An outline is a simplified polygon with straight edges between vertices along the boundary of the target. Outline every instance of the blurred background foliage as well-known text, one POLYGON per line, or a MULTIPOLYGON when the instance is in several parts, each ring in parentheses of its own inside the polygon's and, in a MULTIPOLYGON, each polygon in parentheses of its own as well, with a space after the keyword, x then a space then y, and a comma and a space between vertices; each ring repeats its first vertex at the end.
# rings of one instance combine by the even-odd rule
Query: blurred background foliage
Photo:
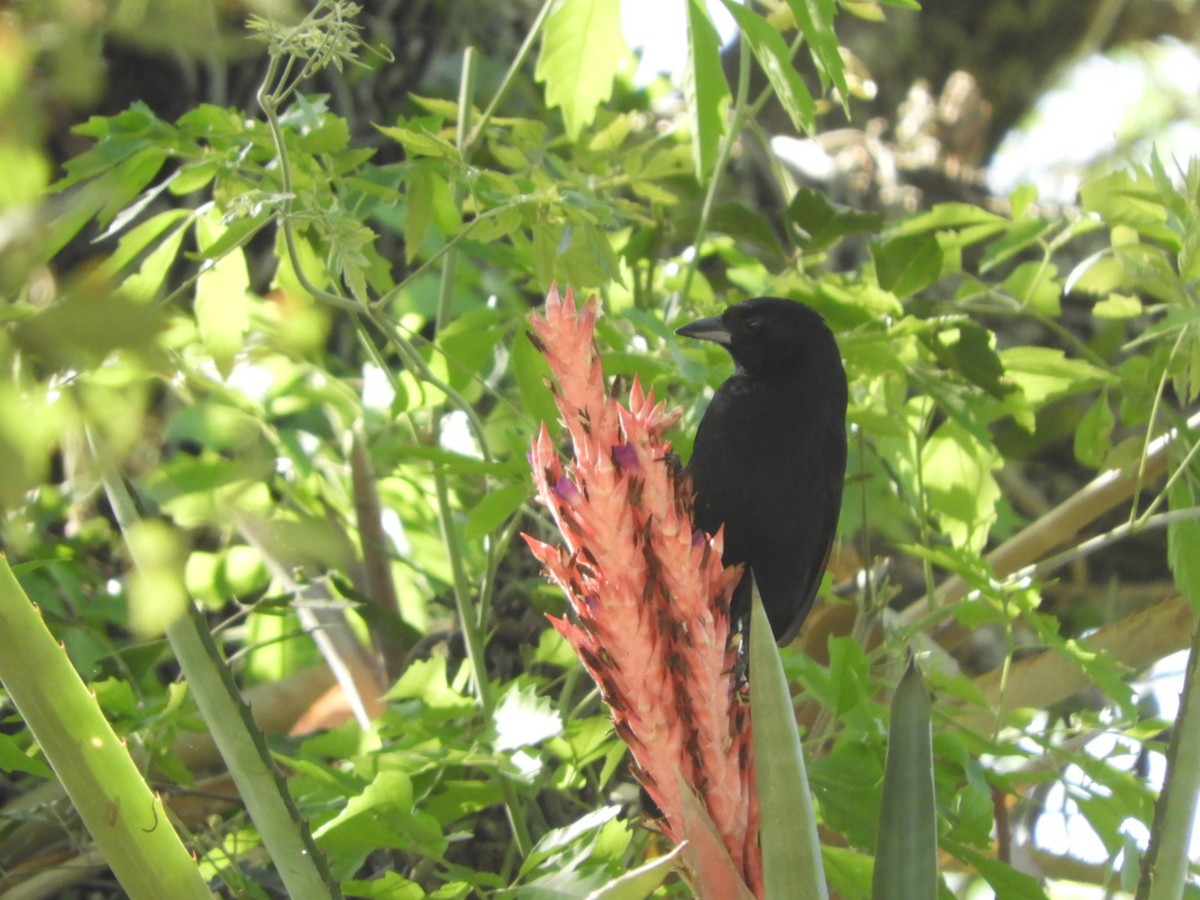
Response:
MULTIPOLYGON (((851 466, 828 594, 786 659, 795 682, 831 884, 842 897, 868 896, 884 763, 887 701, 911 646, 933 688, 942 892, 971 897, 1105 896, 1134 891, 1149 843, 1168 744, 1179 731, 1151 667, 1191 644, 1200 577, 1193 423, 1200 380, 1195 284, 1200 272, 1200 171, 1183 155, 1196 125, 1193 100, 1145 71, 1189 72, 1200 19, 1189 0, 961 4, 815 0, 732 8, 743 39, 721 52, 716 9, 680 3, 681 86, 637 72, 618 1, 340 3, 30 1, 0 13, 0 543, 27 592, 188 832, 205 870, 231 896, 278 896, 281 888, 183 690, 163 629, 191 599, 200 603, 346 893, 358 897, 585 894, 657 851, 601 705, 542 613, 563 611, 517 536, 546 529, 530 495, 525 452, 538 423, 555 419, 542 361, 521 332, 552 282, 603 296, 599 335, 608 375, 639 379, 686 409, 675 443, 684 460, 707 395, 729 372, 720 350, 680 346, 671 329, 749 295, 780 294, 818 308, 837 333, 851 382, 851 466), (1147 77, 1112 146, 1070 146, 1070 134, 1029 144, 1064 88, 1106 65, 1108 90, 1147 77), (118 470, 147 529, 122 535, 102 483, 107 466, 118 470), (1014 145, 1042 167, 1013 173, 1014 145), (1160 135, 1179 156, 1149 150, 1160 135)), ((0 889, 66 897, 117 889, 95 862, 59 893, 37 893, 30 879, 81 861, 88 846, 15 708, 0 694, 0 889)), ((1189 818, 1166 837, 1188 846, 1189 818)))

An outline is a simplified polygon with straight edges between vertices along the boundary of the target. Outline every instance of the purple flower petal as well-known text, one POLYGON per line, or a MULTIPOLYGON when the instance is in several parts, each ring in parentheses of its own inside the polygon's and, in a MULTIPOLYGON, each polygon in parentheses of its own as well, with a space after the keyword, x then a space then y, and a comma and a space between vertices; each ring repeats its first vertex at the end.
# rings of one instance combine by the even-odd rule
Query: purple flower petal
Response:
POLYGON ((583 501, 583 496, 581 492, 574 482, 567 476, 563 474, 555 483, 553 487, 553 491, 556 496, 566 504, 571 507, 576 507, 583 501))
POLYGON ((612 452, 612 459, 617 468, 623 471, 628 471, 640 469, 640 464, 637 453, 636 448, 627 443, 613 447, 612 452))

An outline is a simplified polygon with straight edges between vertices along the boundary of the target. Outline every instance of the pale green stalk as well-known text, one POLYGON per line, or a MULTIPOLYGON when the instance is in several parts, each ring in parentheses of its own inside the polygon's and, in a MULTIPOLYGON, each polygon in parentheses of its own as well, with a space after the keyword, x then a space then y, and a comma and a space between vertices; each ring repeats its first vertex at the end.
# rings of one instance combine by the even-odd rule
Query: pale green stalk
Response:
MULTIPOLYGON (((269 855, 290 896, 310 900, 332 900, 342 895, 332 876, 271 757, 264 738, 254 721, 200 614, 189 599, 186 614, 166 627, 166 636, 206 724, 269 855)), ((88 441, 108 499, 121 530, 126 538, 138 520, 137 509, 124 483, 95 434, 89 431, 88 441)), ((142 568, 135 546, 128 543, 135 567, 142 568)), ((162 892, 145 896, 159 898, 175 896, 162 892)))
POLYGON ((131 898, 153 900, 164 897, 180 900, 209 900, 212 896, 196 865, 174 829, 159 797, 151 792, 121 738, 116 735, 63 649, 46 627, 37 610, 24 593, 4 555, 0 553, 0 680, 44 753, 114 875, 131 898))
POLYGON ((1149 847, 1143 862, 1136 896, 1137 900, 1174 900, 1183 896, 1190 869, 1189 847, 1200 791, 1200 645, 1200 627, 1194 632, 1179 710, 1168 751, 1166 778, 1157 803, 1149 847))

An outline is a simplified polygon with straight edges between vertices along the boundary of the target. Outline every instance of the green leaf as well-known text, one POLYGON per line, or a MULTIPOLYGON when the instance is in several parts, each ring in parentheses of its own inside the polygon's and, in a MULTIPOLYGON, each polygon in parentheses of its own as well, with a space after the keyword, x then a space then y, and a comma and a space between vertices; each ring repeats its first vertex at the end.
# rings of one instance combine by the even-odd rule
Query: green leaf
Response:
POLYGON ((1155 185, 1152 176, 1142 168, 1131 171, 1122 170, 1088 181, 1080 190, 1081 203, 1087 211, 1097 213, 1109 227, 1117 224, 1130 226, 1140 234, 1167 246, 1177 252, 1183 249, 1179 236, 1167 223, 1168 218, 1167 197, 1155 185))
POLYGON ((0 734, 0 771, 12 773, 23 772, 43 778, 53 778, 53 773, 38 755, 30 755, 23 751, 12 737, 5 734, 0 734))
POLYGON ((175 209, 162 212, 145 221, 122 236, 114 252, 100 264, 99 272, 106 278, 116 280, 123 276, 124 270, 145 253, 150 246, 173 226, 177 225, 191 214, 187 210, 175 209))
POLYGON ((929 494, 934 515, 942 529, 957 547, 965 547, 974 552, 981 552, 986 543, 990 528, 996 517, 996 507, 1002 493, 991 472, 1003 463, 994 448, 982 444, 962 426, 955 421, 947 421, 938 428, 925 445, 921 460, 925 487, 929 494))
POLYGON ((518 510, 529 496, 530 488, 528 484, 509 485, 490 492, 469 512, 463 534, 465 540, 475 540, 491 532, 518 510))
POLYGON ((1016 389, 1007 381, 1004 366, 994 347, 994 339, 990 331, 970 321, 962 321, 951 327, 947 327, 938 332, 922 336, 923 343, 930 348, 945 367, 962 375, 995 397, 1000 398, 1016 389))
MULTIPOLYGON (((195 313, 200 336, 222 377, 227 379, 232 369, 234 358, 242 349, 250 321, 248 296, 250 284, 248 268, 242 250, 236 246, 224 256, 201 270, 196 283, 195 313)), ((196 221, 197 242, 202 252, 218 240, 226 228, 211 215, 199 217, 196 221)))
POLYGON ((15 331, 16 342, 28 350, 59 365, 70 366, 99 362, 116 350, 131 350, 146 353, 153 351, 155 338, 167 324, 162 310, 131 299, 122 293, 109 292, 99 296, 87 296, 73 291, 31 319, 21 323, 15 331))
POLYGON ((336 153, 346 148, 349 143, 349 127, 345 119, 331 114, 326 114, 321 124, 317 127, 297 137, 295 143, 300 150, 313 154, 329 154, 336 153))
POLYGON ((869 897, 872 875, 872 858, 864 853, 843 847, 837 847, 826 844, 821 847, 826 872, 831 888, 841 897, 869 897))
POLYGON ((788 4, 805 39, 809 46, 811 55, 825 88, 832 83, 838 90, 844 111, 849 115, 848 102, 850 93, 845 79, 844 66, 838 41, 833 28, 833 20, 836 10, 833 0, 788 0, 788 4))
POLYGON ((235 218, 230 221, 223 221, 224 229, 216 240, 196 254, 188 254, 189 258, 215 260, 223 256, 234 248, 244 246, 254 234, 273 221, 273 214, 264 210, 255 215, 235 218))
POLYGON ((1095 468, 1100 468, 1111 447, 1111 437, 1115 421, 1109 402, 1107 390, 1105 388, 1085 413, 1076 429, 1074 439, 1074 450, 1076 458, 1083 464, 1095 468))
POLYGON ((1052 264, 1039 261, 1029 261, 1019 265, 1003 282, 1003 288, 1020 302, 1045 315, 1057 317, 1061 311, 1059 302, 1062 291, 1061 281, 1057 277, 1057 267, 1052 264))
POLYGON ((412 777, 399 769, 382 768, 358 795, 351 797, 338 815, 313 831, 313 836, 329 856, 337 878, 355 871, 368 854, 382 847, 404 848, 409 851, 439 855, 444 851, 446 840, 436 819, 414 808, 412 777))
POLYGON ((797 130, 811 133, 815 126, 815 102, 795 68, 788 48, 779 32, 765 19, 747 7, 732 0, 722 0, 725 7, 734 18, 776 95, 797 130))
POLYGON ((880 243, 872 243, 870 250, 875 263, 876 275, 880 287, 893 293, 899 298, 903 299, 930 285, 941 276, 944 258, 943 251, 935 235, 926 233, 919 233, 896 238, 880 243))
POLYGON ((771 897, 788 897, 797 900, 826 900, 828 895, 822 864, 820 842, 800 738, 784 671, 756 586, 753 590, 750 632, 750 666, 756 676, 751 684, 754 755, 756 763, 765 895, 771 897))
POLYGON ((398 681, 384 697, 389 700, 418 699, 432 709, 465 710, 474 706, 474 702, 468 697, 451 688, 447 680, 446 661, 444 657, 432 657, 428 660, 415 660, 406 668, 404 673, 398 681))
POLYGON ((701 185, 706 185, 714 170, 720 140, 726 129, 724 110, 730 96, 728 84, 721 65, 719 37, 712 23, 703 0, 686 0, 689 46, 689 63, 685 72, 683 89, 692 132, 692 148, 697 178, 701 185))
POLYGON ((620 0, 562 0, 546 21, 541 50, 535 71, 535 80, 546 85, 546 106, 561 107, 568 136, 574 141, 582 130, 593 122, 599 105, 611 98, 615 74, 629 56, 620 21, 620 0))
POLYGON ((1050 400, 1085 392, 1102 385, 1116 383, 1116 376, 1086 361, 1067 357, 1064 352, 1056 348, 1027 346, 1007 348, 999 353, 1007 375, 1024 393, 1027 399, 1035 405, 1040 405, 1050 400))
POLYGON ((930 698, 914 659, 910 659, 892 700, 887 756, 872 889, 872 900, 936 900, 938 893, 937 853, 938 847, 932 742, 932 714, 930 698))
POLYGON ((1027 874, 1018 871, 1011 866, 964 846, 943 842, 943 846, 951 853, 977 869, 994 891, 996 900, 1047 900, 1047 896, 1036 879, 1027 874))
POLYGON ((903 220, 892 233, 895 236, 903 236, 983 225, 990 225, 996 230, 1002 229, 1008 224, 1004 218, 972 204, 962 203, 943 203, 935 205, 930 211, 915 214, 903 220))
POLYGON ((173 225, 164 238, 152 252, 145 256, 137 273, 127 278, 120 286, 120 294, 138 301, 149 301, 155 299, 159 294, 171 269, 178 259, 179 251, 191 220, 191 213, 173 225))
POLYGON ((883 213, 865 213, 834 204, 822 192, 806 187, 800 187, 787 208, 787 218, 803 232, 799 242, 805 250, 814 251, 829 247, 847 235, 859 233, 876 233, 882 228, 884 220, 883 213))
POLYGON ((1097 318, 1106 319, 1126 319, 1136 317, 1144 311, 1140 299, 1135 296, 1119 294, 1114 292, 1093 306, 1093 313, 1097 318))
POLYGON ((427 156, 445 159, 452 162, 461 163, 461 155, 453 143, 440 136, 419 128, 411 128, 399 126, 383 126, 374 126, 383 134, 401 144, 408 154, 415 156, 427 156))
POLYGON ((683 846, 676 846, 673 850, 623 874, 588 894, 588 900, 642 900, 653 895, 667 877, 677 870, 679 863, 679 857, 683 850, 683 846))
POLYGON ((396 872, 386 871, 382 876, 368 880, 349 880, 344 883, 343 890, 346 897, 368 900, 423 900, 428 896, 419 884, 404 878, 396 872))
POLYGON ((411 264, 420 251, 433 216, 433 183, 434 175, 426 168, 418 167, 414 171, 409 183, 404 224, 404 237, 406 262, 411 264))
POLYGON ((716 233, 721 233, 747 241, 766 253, 781 265, 785 258, 783 250, 778 241, 775 230, 766 218, 743 204, 731 201, 716 206, 712 211, 709 222, 709 230, 716 233))
MULTIPOLYGON (((1176 586, 1188 599, 1194 609, 1200 610, 1200 520, 1192 518, 1173 522, 1168 526, 1168 561, 1176 586)), ((1185 478, 1178 478, 1172 486, 1169 497, 1170 511, 1180 511, 1194 508, 1198 503, 1191 483, 1185 478)))

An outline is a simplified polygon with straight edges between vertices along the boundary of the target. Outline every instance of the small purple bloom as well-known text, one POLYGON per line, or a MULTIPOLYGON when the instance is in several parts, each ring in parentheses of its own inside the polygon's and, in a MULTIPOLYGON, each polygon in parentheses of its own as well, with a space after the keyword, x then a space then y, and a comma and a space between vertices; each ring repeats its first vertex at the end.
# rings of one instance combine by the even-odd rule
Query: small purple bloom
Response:
POLYGON ((640 465, 636 449, 632 444, 627 443, 613 447, 612 452, 612 459, 617 468, 623 471, 637 470, 640 465))
POLYGON ((578 506, 583 500, 582 494, 574 482, 567 476, 563 474, 555 483, 553 487, 554 494, 561 500, 569 506, 573 508, 578 506))

